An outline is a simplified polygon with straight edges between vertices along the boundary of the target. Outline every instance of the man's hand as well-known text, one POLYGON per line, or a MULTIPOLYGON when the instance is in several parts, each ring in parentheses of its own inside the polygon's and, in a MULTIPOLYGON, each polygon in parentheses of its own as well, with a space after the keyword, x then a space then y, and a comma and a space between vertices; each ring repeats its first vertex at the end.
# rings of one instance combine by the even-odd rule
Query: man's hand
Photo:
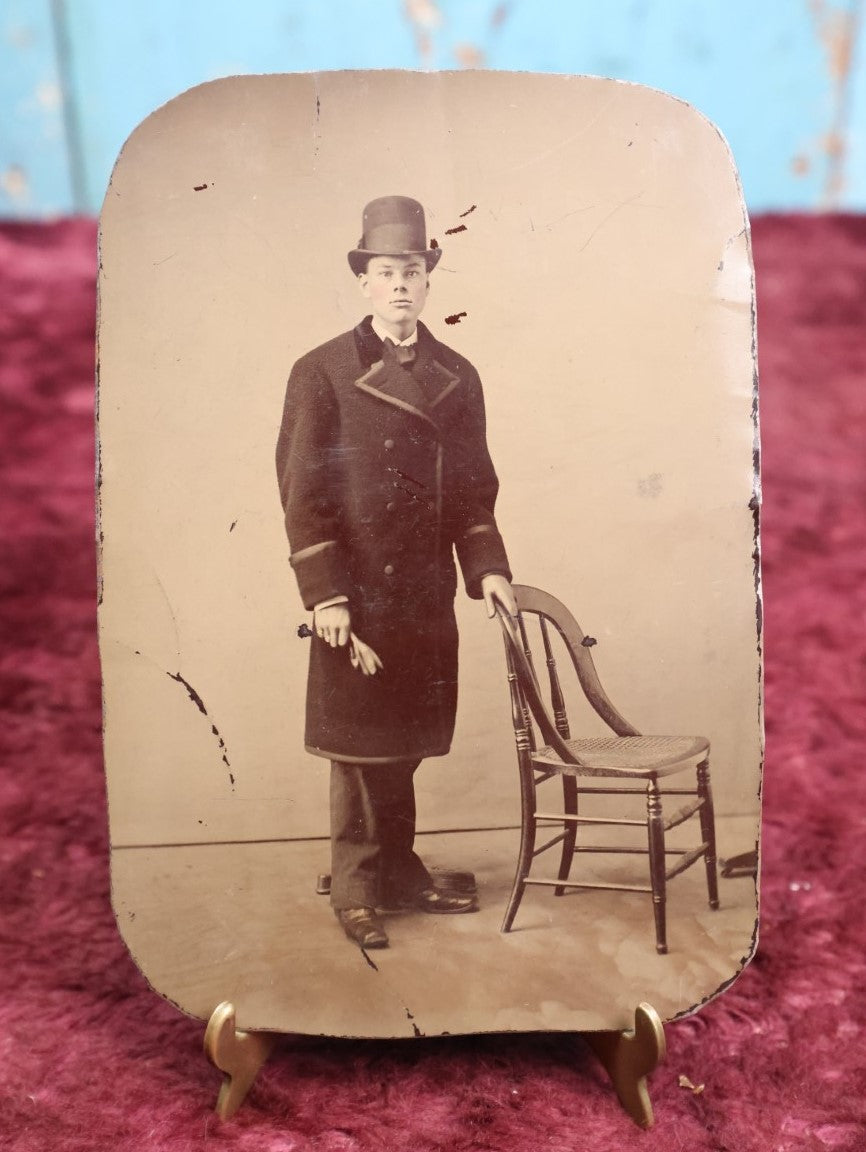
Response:
POLYGON ((350 614, 347 604, 339 603, 327 607, 316 609, 314 613, 314 630, 318 637, 322 639, 332 647, 343 647, 348 643, 350 635, 350 614))
POLYGON ((353 667, 360 669, 363 674, 368 676, 375 675, 377 671, 383 668, 382 661, 372 648, 352 633, 351 638, 350 661, 353 667))
POLYGON ((507 578, 499 574, 493 573, 481 577, 481 588, 489 619, 494 616, 497 602, 508 615, 513 617, 517 615, 518 609, 513 589, 507 578))

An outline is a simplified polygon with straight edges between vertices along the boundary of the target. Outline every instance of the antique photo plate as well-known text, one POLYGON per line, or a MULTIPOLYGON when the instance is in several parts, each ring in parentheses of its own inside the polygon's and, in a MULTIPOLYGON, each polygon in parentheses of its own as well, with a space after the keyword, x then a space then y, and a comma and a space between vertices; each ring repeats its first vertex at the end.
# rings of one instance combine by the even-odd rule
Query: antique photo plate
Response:
MULTIPOLYGON (((580 623, 606 693, 640 732, 698 734, 709 740, 719 858, 755 850, 760 823, 761 698, 756 519, 756 386, 754 288, 747 216, 733 161, 719 131, 691 106, 657 91, 601 78, 495 73, 343 72, 230 78, 192 89, 152 114, 131 136, 117 161, 101 217, 99 364, 100 632, 114 907, 121 932, 140 969, 158 992, 202 1020, 230 999, 240 1028, 369 1037, 500 1031, 617 1029, 630 1026, 637 1002, 650 1001, 666 1020, 694 1009, 736 977, 755 949, 758 898, 753 877, 719 878, 719 909, 710 909, 702 860, 669 884, 666 955, 657 954, 651 897, 633 892, 527 890, 510 932, 500 932, 518 858, 520 793, 502 630, 478 602, 457 591, 460 662, 457 725, 449 756, 425 760, 417 774, 418 850, 429 866, 474 871, 481 910, 457 917, 407 913, 386 917, 391 947, 367 955, 345 938, 315 881, 329 870, 328 763, 303 750, 310 617, 293 577, 273 458, 288 375, 299 356, 359 323, 367 305, 347 264, 367 202, 393 193, 418 198, 441 258, 431 277, 423 324, 476 368, 484 386, 489 451, 500 482, 496 513, 515 581, 557 596, 580 623)), ((578 857, 573 867, 591 881, 647 884, 647 856, 578 857)), ((562 652, 557 659, 574 737, 604 735, 562 652)), ((599 813, 617 813, 619 798, 599 798, 599 813)))

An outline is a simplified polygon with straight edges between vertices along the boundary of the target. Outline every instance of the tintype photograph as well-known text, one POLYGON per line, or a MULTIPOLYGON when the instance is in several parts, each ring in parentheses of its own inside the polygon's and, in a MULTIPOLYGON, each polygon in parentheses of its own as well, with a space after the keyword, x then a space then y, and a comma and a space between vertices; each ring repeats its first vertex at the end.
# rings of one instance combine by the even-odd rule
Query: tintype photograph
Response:
POLYGON ((597 78, 491 73, 351 73, 228 78, 194 89, 159 109, 135 131, 118 159, 101 216, 99 430, 100 627, 114 909, 127 946, 154 989, 202 1020, 230 999, 240 1028, 355 1036, 627 1028, 640 1001, 670 1020, 718 993, 747 964, 756 943, 761 751, 760 615, 754 290, 748 222, 732 157, 717 129, 691 106, 650 88, 597 78))

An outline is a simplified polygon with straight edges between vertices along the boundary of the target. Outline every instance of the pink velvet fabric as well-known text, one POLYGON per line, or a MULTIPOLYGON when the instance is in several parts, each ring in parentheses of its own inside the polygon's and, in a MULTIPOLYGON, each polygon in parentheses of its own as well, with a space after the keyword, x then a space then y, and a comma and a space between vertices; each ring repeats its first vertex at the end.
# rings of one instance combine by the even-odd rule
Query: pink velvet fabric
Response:
POLYGON ((2 551, 0 555, 0 868, 0 1145, 20 1152, 216 1148, 261 1152, 467 1149, 564 1152, 585 1149, 814 1152, 866 1148, 866 1069, 863 912, 866 759, 866 589, 864 427, 866 412, 866 218, 762 218, 755 223, 764 444, 767 752, 761 941, 757 958, 730 990, 695 1016, 668 1027, 669 1059, 650 1080, 657 1127, 642 1134, 620 1110, 600 1067, 578 1037, 543 1035, 367 1043, 288 1038, 278 1048, 236 1119, 222 1124, 212 1112, 220 1077, 201 1056, 202 1025, 185 1018, 146 987, 118 937, 110 907, 95 624, 93 513, 93 360, 95 228, 91 220, 0 228, 0 425, 2 551), (681 1073, 705 1089, 698 1094, 677 1084, 681 1073))

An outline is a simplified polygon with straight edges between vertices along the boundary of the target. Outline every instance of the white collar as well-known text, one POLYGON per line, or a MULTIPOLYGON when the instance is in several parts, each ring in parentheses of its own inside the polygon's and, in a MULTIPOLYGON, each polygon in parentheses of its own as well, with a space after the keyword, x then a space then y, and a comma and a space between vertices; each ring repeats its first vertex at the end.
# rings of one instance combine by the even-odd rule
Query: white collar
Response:
POLYGON ((375 316, 371 319, 371 325, 374 332, 383 342, 387 339, 391 341, 396 347, 410 347, 417 343, 418 337, 417 326, 410 335, 402 341, 398 341, 392 334, 388 332, 375 316))

